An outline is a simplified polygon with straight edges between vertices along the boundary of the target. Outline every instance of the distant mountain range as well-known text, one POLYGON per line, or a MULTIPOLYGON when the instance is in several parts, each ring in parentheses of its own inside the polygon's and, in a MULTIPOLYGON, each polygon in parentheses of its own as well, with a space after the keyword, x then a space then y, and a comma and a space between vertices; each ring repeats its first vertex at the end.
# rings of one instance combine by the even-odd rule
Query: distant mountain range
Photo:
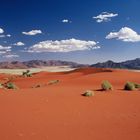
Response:
POLYGON ((110 60, 102 63, 98 63, 90 65, 83 64, 79 64, 74 62, 65 61, 55 60, 46 60, 48 61, 40 60, 33 60, 21 62, 20 61, 4 62, 0 62, 0 69, 22 69, 35 68, 39 68, 47 66, 69 66, 73 68, 88 67, 105 68, 111 68, 128 69, 136 69, 140 70, 140 58, 137 58, 137 59, 125 61, 126 62, 121 62, 117 63, 110 60))
POLYGON ((30 61, 26 61, 22 62, 18 61, 6 62, 0 62, 0 69, 23 69, 34 68, 38 68, 48 66, 69 66, 73 68, 84 67, 89 65, 80 64, 73 62, 64 61, 56 60, 49 60, 45 61, 41 60, 32 60, 30 61))
POLYGON ((136 69, 140 70, 140 58, 137 58, 137 59, 125 61, 123 62, 117 63, 110 60, 105 62, 101 63, 92 64, 91 67, 102 68, 112 68, 127 69, 136 69))

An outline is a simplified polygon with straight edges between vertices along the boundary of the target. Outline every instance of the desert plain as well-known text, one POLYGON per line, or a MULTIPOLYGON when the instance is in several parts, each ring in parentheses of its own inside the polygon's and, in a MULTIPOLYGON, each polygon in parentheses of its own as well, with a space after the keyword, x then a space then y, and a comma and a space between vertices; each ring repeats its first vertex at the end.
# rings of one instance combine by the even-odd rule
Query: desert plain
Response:
POLYGON ((14 75, 0 73, 0 83, 5 83, 10 77, 12 82, 19 88, 17 89, 0 89, 0 140, 73 140, 140 140, 140 90, 128 91, 124 90, 124 86, 127 81, 130 81, 140 83, 140 73, 136 71, 93 68, 82 68, 68 71, 50 72, 42 71, 34 73, 31 77, 22 77, 21 75, 14 73, 14 75), (108 80, 113 86, 113 91, 101 91, 101 84, 103 80, 108 80), (87 90, 95 91, 93 97, 85 97, 81 95, 87 90), (47 84, 53 80, 59 80, 59 82, 52 84, 47 84))

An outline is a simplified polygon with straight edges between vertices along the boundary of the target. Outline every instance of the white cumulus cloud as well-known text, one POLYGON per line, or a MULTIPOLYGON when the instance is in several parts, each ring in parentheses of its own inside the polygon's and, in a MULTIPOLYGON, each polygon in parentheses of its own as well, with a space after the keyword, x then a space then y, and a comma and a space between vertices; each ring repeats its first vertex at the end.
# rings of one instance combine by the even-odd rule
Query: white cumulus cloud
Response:
POLYGON ((4 33, 3 35, 4 31, 1 27, 0 29, 0 38, 8 37, 12 37, 11 36, 10 34, 5 35, 4 33))
POLYGON ((72 38, 73 39, 63 40, 57 41, 59 40, 53 41, 51 40, 40 42, 32 46, 28 49, 28 52, 65 52, 76 51, 87 50, 94 49, 98 49, 101 47, 97 45, 98 43, 99 42, 91 41, 79 40, 72 38))
POLYGON ((67 19, 63 19, 62 22, 65 23, 70 23, 72 22, 67 19))
POLYGON ((0 51, 3 50, 11 50, 11 46, 4 46, 0 45, 0 51))
POLYGON ((100 23, 103 22, 111 21, 111 18, 118 16, 118 14, 110 13, 107 12, 103 12, 99 15, 92 18, 96 19, 96 22, 100 23))
POLYGON ((4 46, 0 45, 0 54, 6 54, 4 53, 10 52, 12 47, 10 46, 4 46))
POLYGON ((106 39, 111 39, 115 38, 119 40, 121 40, 125 42, 136 42, 140 41, 140 35, 136 32, 130 28, 128 27, 124 27, 122 28, 117 32, 110 32, 106 37, 106 39))
POLYGON ((0 34, 3 34, 4 32, 4 31, 1 27, 0 29, 0 34))
POLYGON ((6 35, 7 37, 11 37, 11 35, 9 34, 6 35))
POLYGON ((20 56, 16 54, 15 54, 7 54, 2 57, 7 58, 16 58, 20 56))
POLYGON ((9 37, 11 37, 11 35, 9 34, 6 35, 2 34, 1 33, 0 38, 9 37))
POLYGON ((26 45, 22 42, 18 42, 12 45, 18 46, 22 46, 26 45))
POLYGON ((5 52, 7 51, 0 51, 0 55, 3 54, 7 53, 5 52))
POLYGON ((42 34, 42 31, 40 30, 32 30, 28 32, 22 32, 22 34, 27 35, 34 36, 32 35, 42 34))

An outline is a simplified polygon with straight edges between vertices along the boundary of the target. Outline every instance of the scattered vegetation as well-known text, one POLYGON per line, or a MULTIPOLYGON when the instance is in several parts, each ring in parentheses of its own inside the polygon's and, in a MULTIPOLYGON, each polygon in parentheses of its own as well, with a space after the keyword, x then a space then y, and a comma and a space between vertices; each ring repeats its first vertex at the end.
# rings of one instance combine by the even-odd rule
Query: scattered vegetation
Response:
POLYGON ((81 95, 88 97, 95 95, 94 94, 94 92, 90 90, 87 90, 86 92, 81 95))
POLYGON ((127 82, 124 87, 124 90, 135 90, 139 88, 140 88, 140 84, 131 82, 127 82))
POLYGON ((60 82, 59 80, 51 80, 53 81, 49 81, 48 84, 49 85, 51 85, 56 84, 60 82))
POLYGON ((45 85, 37 84, 31 87, 34 88, 39 88, 45 85))
POLYGON ((130 82, 127 82, 124 87, 124 90, 135 90, 136 89, 134 83, 130 82))
POLYGON ((26 70, 28 71, 22 73, 23 76, 26 77, 31 77, 32 75, 32 73, 30 73, 30 70, 26 70))
POLYGON ((7 83, 5 87, 8 89, 18 89, 18 87, 13 83, 7 83))
POLYGON ((103 81, 101 85, 102 89, 103 90, 107 91, 108 90, 113 90, 113 87, 109 81, 103 81))
POLYGON ((7 81, 3 83, 0 83, 0 88, 5 89, 18 89, 18 88, 12 81, 17 77, 15 76, 10 76, 12 77, 7 77, 3 79, 7 81))
POLYGON ((35 88, 40 88, 41 86, 42 85, 38 84, 33 87, 35 88))
POLYGON ((140 84, 136 83, 134 83, 135 87, 136 88, 140 88, 140 84))
POLYGON ((0 82, 0 89, 4 87, 3 86, 0 82))

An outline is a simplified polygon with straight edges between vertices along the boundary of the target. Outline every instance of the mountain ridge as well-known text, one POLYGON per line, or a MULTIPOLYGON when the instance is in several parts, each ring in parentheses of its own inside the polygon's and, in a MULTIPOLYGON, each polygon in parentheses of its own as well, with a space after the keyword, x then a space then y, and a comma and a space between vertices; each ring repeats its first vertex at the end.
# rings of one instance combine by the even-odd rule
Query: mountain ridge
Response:
POLYGON ((127 69, 136 69, 140 70, 140 58, 136 58, 136 59, 124 61, 122 62, 115 62, 111 60, 109 60, 105 62, 101 62, 94 64, 89 65, 87 64, 81 64, 74 62, 69 61, 55 60, 36 60, 22 61, 24 62, 18 61, 6 61, 0 62, 0 69, 22 69, 35 68, 39 68, 47 66, 69 66, 73 68, 87 67, 104 68, 110 68, 127 69))
POLYGON ((18 61, 10 61, 12 62, 8 61, 0 62, 0 69, 22 69, 35 68, 39 68, 47 66, 69 66, 73 68, 84 67, 89 65, 80 64, 75 62, 68 61, 54 60, 30 60, 28 61, 22 61, 24 62, 18 61))
POLYGON ((93 64, 89 66, 91 67, 102 68, 113 68, 128 69, 136 69, 140 70, 140 58, 136 58, 136 59, 124 61, 122 62, 116 62, 109 60, 105 62, 93 64))

